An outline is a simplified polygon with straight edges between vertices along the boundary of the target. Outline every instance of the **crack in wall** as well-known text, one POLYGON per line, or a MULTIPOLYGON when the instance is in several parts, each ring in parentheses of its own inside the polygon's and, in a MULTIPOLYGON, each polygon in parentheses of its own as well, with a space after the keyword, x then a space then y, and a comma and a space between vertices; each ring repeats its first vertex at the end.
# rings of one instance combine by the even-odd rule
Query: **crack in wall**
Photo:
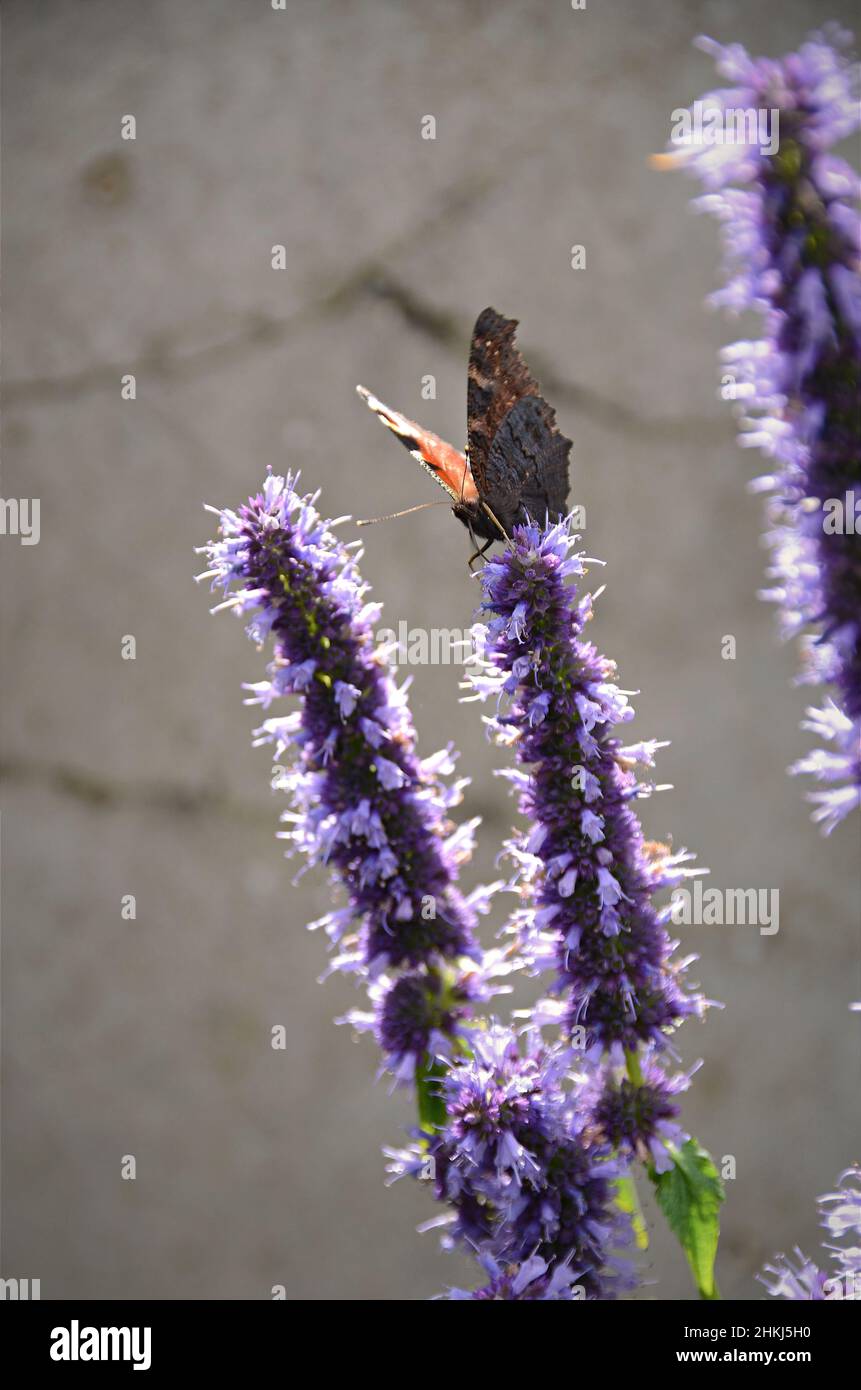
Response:
MULTIPOLYGON (((255 312, 242 330, 232 337, 185 355, 173 355, 170 348, 152 350, 122 365, 125 372, 165 380, 193 379, 225 367, 256 350, 269 350, 321 316, 346 314, 365 298, 389 303, 409 327, 459 357, 464 357, 472 326, 454 314, 431 305, 376 262, 363 267, 342 283, 283 319, 255 312)), ((620 401, 560 376, 542 353, 527 346, 523 350, 548 397, 578 410, 582 415, 608 431, 637 436, 652 442, 717 441, 730 437, 730 424, 718 417, 682 416, 645 416, 620 401)), ((22 403, 47 403, 96 390, 117 388, 118 367, 99 365, 62 377, 9 381, 1 390, 7 407, 22 403)))
MULTIPOLYGON (((12 786, 41 788, 99 812, 110 812, 126 808, 155 813, 170 813, 186 818, 222 818, 277 830, 280 810, 289 804, 281 797, 266 805, 233 797, 218 785, 200 786, 165 781, 139 782, 125 781, 63 764, 50 764, 15 758, 0 760, 0 782, 12 786)), ((479 815, 484 826, 507 822, 494 804, 472 799, 469 808, 469 816, 479 815)))
POLYGON ((272 826, 277 823, 278 812, 274 804, 270 808, 233 798, 217 787, 188 785, 168 782, 126 782, 62 764, 51 765, 12 759, 0 761, 0 780, 9 784, 40 787, 99 811, 111 811, 126 807, 182 815, 223 817, 272 826))
MULTIPOLYGON (((281 318, 257 311, 249 314, 243 327, 235 335, 185 354, 172 351, 170 344, 155 346, 122 365, 122 372, 164 381, 183 381, 226 368, 253 352, 271 350, 321 317, 344 315, 366 300, 388 303, 408 327, 464 360, 472 326, 456 314, 427 302, 376 259, 364 264, 338 284, 311 299, 295 312, 281 318)), ((561 376, 543 354, 525 345, 524 352, 549 399, 571 407, 606 431, 635 436, 650 442, 718 442, 731 437, 731 423, 719 417, 681 416, 646 416, 621 401, 561 376)), ((30 403, 47 404, 90 392, 117 389, 119 369, 116 365, 98 364, 64 376, 12 380, 2 385, 2 397, 7 407, 30 403)), ((435 217, 396 241, 385 254, 392 257, 415 240, 427 235, 435 224, 463 213, 484 195, 490 185, 490 180, 455 191, 435 217)))
POLYGON ((279 317, 259 311, 250 312, 242 329, 228 338, 184 354, 175 352, 164 338, 137 357, 122 364, 96 364, 65 375, 12 380, 2 384, 2 398, 7 405, 32 402, 48 403, 91 391, 117 388, 120 373, 145 374, 166 380, 197 377, 231 364, 250 352, 272 348, 320 316, 346 313, 361 299, 367 288, 380 276, 380 261, 397 255, 471 209, 500 180, 489 177, 472 178, 454 186, 440 202, 433 215, 394 238, 380 256, 365 262, 329 289, 311 295, 308 302, 291 314, 279 317))

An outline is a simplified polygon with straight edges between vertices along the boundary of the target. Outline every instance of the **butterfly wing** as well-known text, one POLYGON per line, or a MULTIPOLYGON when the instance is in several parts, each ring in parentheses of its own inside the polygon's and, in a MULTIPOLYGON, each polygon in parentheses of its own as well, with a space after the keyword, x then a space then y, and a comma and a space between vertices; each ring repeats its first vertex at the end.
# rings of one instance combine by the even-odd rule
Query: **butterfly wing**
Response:
POLYGON ((478 493, 466 456, 454 447, 400 413, 386 406, 364 387, 358 385, 357 390, 369 407, 395 435, 421 465, 450 496, 457 503, 473 503, 477 501, 478 493))
POLYGON ((554 522, 566 514, 569 485, 569 455, 572 445, 557 429, 553 409, 538 394, 523 397, 511 408, 498 427, 492 442, 485 472, 484 490, 494 514, 509 534, 513 525, 525 523, 528 518, 544 525, 547 518, 554 522))
POLYGON ((473 331, 468 370, 467 421, 468 459, 480 495, 486 491, 486 475, 494 437, 507 414, 523 397, 540 395, 539 387, 514 343, 517 321, 505 319, 489 306, 479 315, 473 331))

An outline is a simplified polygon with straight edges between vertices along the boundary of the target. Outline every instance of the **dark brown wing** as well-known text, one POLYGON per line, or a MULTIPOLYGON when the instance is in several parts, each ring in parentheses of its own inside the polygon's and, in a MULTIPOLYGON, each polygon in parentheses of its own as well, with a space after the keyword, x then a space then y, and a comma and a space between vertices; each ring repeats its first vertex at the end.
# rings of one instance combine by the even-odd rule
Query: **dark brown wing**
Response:
POLYGON ((505 319, 489 306, 478 316, 473 333, 468 370, 467 430, 469 463, 480 495, 482 493, 493 440, 503 420, 517 402, 527 396, 540 396, 540 389, 514 343, 517 321, 505 319))
POLYGON ((513 406, 499 426, 492 441, 481 494, 508 534, 514 526, 530 519, 543 526, 548 518, 554 522, 566 514, 569 485, 568 464, 571 442, 556 429, 554 410, 540 396, 530 395, 522 398, 513 406))

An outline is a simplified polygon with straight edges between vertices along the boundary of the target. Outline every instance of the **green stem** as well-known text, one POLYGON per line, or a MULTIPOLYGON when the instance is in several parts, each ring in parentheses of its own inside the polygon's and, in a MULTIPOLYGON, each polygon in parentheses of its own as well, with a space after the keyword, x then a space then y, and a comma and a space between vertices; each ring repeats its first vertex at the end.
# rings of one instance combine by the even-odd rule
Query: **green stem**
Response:
POLYGON ((649 1245, 649 1239, 644 1216, 639 1199, 635 1181, 632 1175, 615 1179, 616 1203, 620 1210, 626 1213, 630 1216, 635 1238, 636 1247, 640 1250, 647 1250, 649 1245))
POLYGON ((639 1054, 637 1050, 626 1051, 626 1068, 628 1077, 632 1084, 636 1086, 642 1086, 644 1082, 641 1066, 639 1054))

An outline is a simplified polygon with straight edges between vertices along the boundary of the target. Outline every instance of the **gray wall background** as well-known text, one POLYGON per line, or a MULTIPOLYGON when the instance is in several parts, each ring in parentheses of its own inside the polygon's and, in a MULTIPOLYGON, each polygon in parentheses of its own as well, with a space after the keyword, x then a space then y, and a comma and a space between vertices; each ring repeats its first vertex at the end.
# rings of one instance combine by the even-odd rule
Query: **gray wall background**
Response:
MULTIPOLYGON (((688 929, 705 992, 727 1005, 679 1035, 685 1062, 705 1058, 685 1108, 689 1126, 714 1153, 738 1159, 725 1210, 718 1279, 730 1297, 759 1297, 753 1274, 776 1249, 819 1244, 814 1199, 858 1153, 858 1033, 846 1005, 859 995, 858 822, 821 841, 785 768, 810 742, 797 728, 808 696, 791 686, 795 657, 777 644, 772 611, 754 598, 763 576, 759 502, 744 492, 758 460, 737 450, 730 408, 716 397, 718 347, 754 326, 726 324, 702 306, 718 279, 716 226, 688 212, 694 184, 646 167, 669 133, 670 113, 715 85, 710 61, 690 47, 697 32, 782 54, 825 17, 851 19, 853 5, 657 0, 456 3, 263 3, 9 3, 4 11, 4 495, 41 498, 42 543, 28 549, 4 538, 4 1275, 41 1277, 43 1297, 267 1298, 276 1282, 301 1299, 424 1299, 465 1272, 414 1226, 432 1213, 425 1194, 404 1184, 384 1190, 380 1152, 412 1119, 408 1099, 373 1084, 375 1050, 331 1023, 355 998, 339 979, 318 986, 324 944, 303 927, 327 908, 326 883, 310 874, 297 889, 280 857, 266 752, 249 748, 256 713, 241 704, 240 681, 259 678, 263 663, 232 618, 210 619, 193 551, 213 530, 201 502, 234 505, 257 487, 267 465, 300 467, 330 514, 372 515, 436 495, 352 393, 357 380, 458 443, 465 433, 465 354, 472 318, 487 302, 521 320, 520 340, 575 444, 575 498, 587 506, 587 551, 608 562, 593 638, 620 663, 621 684, 641 689, 635 735, 671 738, 658 773, 676 789, 643 806, 646 830, 697 850, 717 886, 780 889, 780 934, 731 927, 688 929), (571 244, 587 246, 587 270, 569 269, 571 244), (120 400, 124 372, 137 374, 137 401, 120 400), (120 141, 123 114, 137 116, 137 142, 120 141), (270 269, 272 244, 286 244, 288 270, 270 269), (137 1181, 121 1181, 121 1155, 137 1156, 137 1181), (268 1045, 274 1023, 287 1026, 287 1052, 268 1045), (437 401, 420 400, 423 374, 437 376, 437 401), (738 660, 720 660, 724 633, 737 636, 738 660), (419 138, 422 115, 436 115, 437 141, 419 138), (136 894, 137 920, 121 920, 120 898, 136 894), (137 637, 137 661, 119 659, 126 633, 137 637)), ((467 538, 443 509, 369 531, 363 568, 393 625, 465 627, 477 596, 465 566, 467 538)), ((416 668, 412 705, 425 752, 455 734, 473 781, 465 811, 485 818, 470 882, 487 875, 512 813, 474 706, 459 707, 455 668, 416 668)), ((648 1296, 691 1297, 684 1260, 655 1220, 648 1296)))

